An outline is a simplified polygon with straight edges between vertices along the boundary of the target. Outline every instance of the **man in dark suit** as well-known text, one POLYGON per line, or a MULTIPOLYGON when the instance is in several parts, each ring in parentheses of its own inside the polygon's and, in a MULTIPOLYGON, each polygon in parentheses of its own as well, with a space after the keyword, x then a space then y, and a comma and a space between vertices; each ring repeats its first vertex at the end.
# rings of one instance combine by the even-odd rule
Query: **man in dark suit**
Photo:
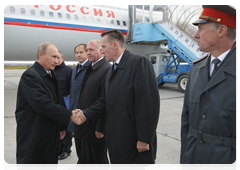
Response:
MULTIPOLYGON (((59 51, 59 62, 57 66, 56 66, 54 70, 56 74, 57 78, 59 94, 59 104, 64 107, 67 108, 64 101, 64 97, 68 96, 70 93, 70 87, 72 71, 72 67, 65 65, 63 54, 59 51)), ((66 158, 70 155, 71 151, 72 141, 72 133, 67 130, 65 130, 61 132, 63 132, 65 136, 64 138, 60 140, 59 149, 59 155, 58 159, 61 160, 66 158)))
MULTIPOLYGON (((18 88, 17 97, 17 104, 15 113, 17 124, 17 164, 53 164, 58 162, 58 156, 60 132, 60 125, 67 127, 70 119, 74 120, 81 114, 73 111, 73 112, 59 105, 58 90, 58 86, 56 76, 53 70, 58 63, 58 59, 59 55, 58 50, 54 44, 48 43, 44 43, 39 45, 37 52, 37 62, 34 63, 33 66, 26 70, 21 77, 18 88)), ((77 123, 78 119, 74 122, 77 123)))
MULTIPOLYGON (((107 74, 111 66, 106 60, 101 53, 101 40, 93 40, 88 43, 87 48, 87 53, 89 61, 93 64, 87 66, 87 70, 84 78, 81 90, 78 104, 78 108, 84 109, 90 106, 100 98, 102 94, 105 87, 105 82, 107 74)), ((79 126, 75 127, 74 135, 79 141, 84 141, 84 145, 86 150, 86 161, 82 160, 81 164, 82 163, 89 164, 107 164, 108 162, 107 153, 107 149, 104 134, 104 117, 97 121, 90 124, 86 124, 79 126)))
POLYGON ((184 103, 182 114, 181 127, 181 150, 180 163, 187 164, 230 164, 235 162, 236 158, 236 10, 230 6, 224 5, 203 5, 203 12, 197 21, 192 24, 199 26, 198 27, 198 31, 195 36, 198 42, 200 51, 206 52, 210 52, 210 55, 193 63, 190 73, 185 94, 184 103))
MULTIPOLYGON (((77 108, 82 85, 83 79, 86 72, 86 67, 92 63, 88 61, 86 49, 87 45, 88 44, 83 43, 79 43, 74 49, 74 51, 77 61, 79 62, 77 66, 73 69, 72 73, 71 82, 70 92, 69 107, 70 110, 74 110, 77 108)), ((80 164, 82 159, 86 159, 86 156, 84 148, 81 141, 75 138, 76 151, 77 153, 78 158, 78 162, 76 163, 80 164)), ((69 123, 68 131, 72 132, 73 133, 74 132, 75 124, 72 122, 69 123)))
MULTIPOLYGON (((84 110, 84 113, 90 123, 95 121, 104 114, 106 118, 105 136, 109 153, 110 162, 114 164, 125 164, 129 163, 134 164, 150 164, 155 163, 156 155, 156 128, 158 123, 160 103, 158 87, 152 64, 144 57, 132 54, 124 48, 124 37, 119 30, 111 30, 101 34, 102 38, 102 52, 108 62, 115 62, 108 74, 106 79, 105 92, 101 98, 92 106, 84 110)), ((85 121, 79 120, 78 124, 85 121)))

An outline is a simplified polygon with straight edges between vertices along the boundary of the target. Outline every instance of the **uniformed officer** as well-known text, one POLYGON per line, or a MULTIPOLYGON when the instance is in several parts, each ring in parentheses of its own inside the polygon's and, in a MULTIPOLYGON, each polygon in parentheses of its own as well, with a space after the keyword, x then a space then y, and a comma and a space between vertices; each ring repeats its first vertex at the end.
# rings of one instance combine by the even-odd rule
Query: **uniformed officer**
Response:
POLYGON ((181 121, 181 150, 180 163, 194 164, 198 163, 209 164, 227 164, 234 163, 236 159, 236 11, 234 7, 226 5, 203 5, 203 12, 197 21, 192 24, 198 26, 198 31, 195 36, 198 42, 199 50, 203 52, 210 52, 210 55, 193 63, 191 69, 185 94, 184 103, 181 121))

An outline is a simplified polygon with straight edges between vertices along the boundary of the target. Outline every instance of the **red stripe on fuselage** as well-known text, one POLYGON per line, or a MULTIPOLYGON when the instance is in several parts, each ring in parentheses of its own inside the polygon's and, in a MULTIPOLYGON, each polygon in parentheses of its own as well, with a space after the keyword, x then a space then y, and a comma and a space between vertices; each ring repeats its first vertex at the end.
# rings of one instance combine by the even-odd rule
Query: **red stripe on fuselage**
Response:
MULTIPOLYGON (((69 30, 76 31, 92 32, 98 33, 102 33, 108 31, 106 30, 101 30, 91 29, 79 28, 69 27, 55 26, 49 25, 35 24, 31 24, 18 22, 4 21, 4 24, 9 25, 23 26, 32 27, 44 28, 55 29, 69 30)), ((127 33, 123 32, 122 33, 123 35, 127 35, 127 33)))

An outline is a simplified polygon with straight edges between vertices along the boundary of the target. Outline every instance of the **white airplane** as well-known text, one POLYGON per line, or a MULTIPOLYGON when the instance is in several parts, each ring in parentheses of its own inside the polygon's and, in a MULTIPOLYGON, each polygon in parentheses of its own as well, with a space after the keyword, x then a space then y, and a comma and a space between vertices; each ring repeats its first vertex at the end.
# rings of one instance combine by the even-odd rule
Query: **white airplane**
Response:
MULTIPOLYGON (((128 10, 123 8, 102 6, 90 6, 60 5, 10 5, 5 8, 4 13, 4 64, 21 62, 26 63, 33 63, 36 59, 36 53, 38 45, 44 42, 50 42, 56 45, 59 50, 64 54, 65 61, 76 61, 74 53, 74 48, 77 44, 86 43, 93 39, 101 39, 100 34, 103 32, 113 29, 119 29, 125 37, 128 33, 128 10)), ((147 57, 151 54, 158 53, 164 50, 158 45, 125 44, 126 49, 134 53, 143 55, 147 57)))

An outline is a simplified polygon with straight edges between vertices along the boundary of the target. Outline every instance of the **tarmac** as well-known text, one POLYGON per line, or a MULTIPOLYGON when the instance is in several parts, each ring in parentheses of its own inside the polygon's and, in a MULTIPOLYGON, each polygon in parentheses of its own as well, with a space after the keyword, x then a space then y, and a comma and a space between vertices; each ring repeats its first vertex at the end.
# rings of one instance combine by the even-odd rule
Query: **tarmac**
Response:
MULTIPOLYGON (((159 88, 160 102, 160 113, 158 125, 157 130, 157 153, 156 164, 179 164, 180 154, 180 136, 181 114, 183 104, 184 94, 179 91, 176 84, 166 84, 159 88)), ((11 70, 5 69, 4 72, 4 154, 5 166, 9 167, 12 164, 16 164, 16 122, 15 117, 16 99, 18 84, 22 73, 26 70, 22 69, 15 69, 11 70)), ((58 162, 58 164, 77 164, 77 157, 74 143, 73 141, 72 152, 69 157, 65 159, 58 162)), ((148 166, 141 166, 141 168, 138 166, 133 166, 138 168, 138 170, 143 168, 148 170, 148 166)), ((107 165, 107 169, 115 169, 114 166, 108 167, 107 165)), ((76 169, 77 165, 73 165, 71 169, 76 169)), ((155 169, 155 166, 151 166, 151 169, 155 169)), ((184 167, 185 170, 192 167, 184 167)), ((87 166, 81 165, 84 166, 87 170, 87 166)), ((175 169, 175 166, 170 166, 175 169)), ((181 165, 180 169, 183 169, 181 165)), ((220 169, 223 167, 219 167, 220 169)))

